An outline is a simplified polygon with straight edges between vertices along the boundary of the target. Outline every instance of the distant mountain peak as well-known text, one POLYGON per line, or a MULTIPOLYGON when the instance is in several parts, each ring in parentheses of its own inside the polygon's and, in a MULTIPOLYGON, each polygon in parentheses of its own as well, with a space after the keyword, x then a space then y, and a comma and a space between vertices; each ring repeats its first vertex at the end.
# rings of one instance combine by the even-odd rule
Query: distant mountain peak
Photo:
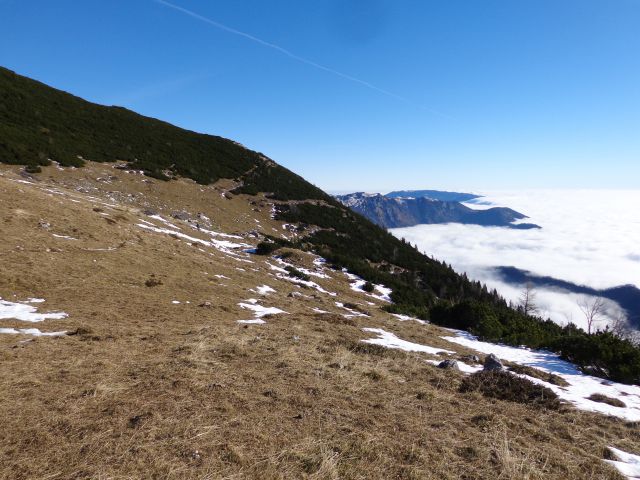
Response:
POLYGON ((418 195, 414 197, 397 195, 393 196, 360 192, 344 195, 340 195, 336 197, 344 205, 361 214, 380 226, 387 228, 399 228, 422 224, 432 224, 455 223, 505 227, 517 229, 541 228, 537 225, 526 223, 514 223, 528 217, 516 211, 508 208, 497 207, 484 210, 475 210, 464 205, 458 201, 433 199, 438 193, 444 198, 478 198, 474 195, 454 192, 441 192, 430 190, 423 190, 415 193, 432 192, 430 196, 418 195))

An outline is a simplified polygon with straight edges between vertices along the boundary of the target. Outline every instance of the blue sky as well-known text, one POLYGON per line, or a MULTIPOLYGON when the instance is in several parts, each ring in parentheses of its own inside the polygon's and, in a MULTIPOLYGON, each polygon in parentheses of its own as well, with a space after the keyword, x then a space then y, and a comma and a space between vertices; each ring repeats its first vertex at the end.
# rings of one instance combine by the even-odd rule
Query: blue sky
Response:
POLYGON ((194 130, 226 136, 260 151, 326 189, 383 191, 402 188, 494 189, 499 188, 640 188, 640 0, 269 0, 170 0, 175 5, 254 38, 243 36, 153 0, 0 0, 0 65, 99 103, 120 105, 194 130))

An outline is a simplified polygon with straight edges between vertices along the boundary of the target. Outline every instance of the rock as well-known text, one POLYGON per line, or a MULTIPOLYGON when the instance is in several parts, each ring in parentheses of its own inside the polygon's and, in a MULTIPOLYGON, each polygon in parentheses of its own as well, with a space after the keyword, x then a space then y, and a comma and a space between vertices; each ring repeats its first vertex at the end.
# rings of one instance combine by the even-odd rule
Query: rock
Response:
POLYGON ((212 303, 208 301, 206 301, 198 305, 200 307, 210 308, 212 307, 212 303))
POLYGON ((455 360, 449 359, 447 359, 438 364, 438 368, 445 369, 450 369, 459 370, 458 362, 455 360))
POLYGON ((466 362, 475 363, 480 363, 480 358, 476 355, 467 355, 463 357, 462 358, 462 359, 468 361, 466 362))
POLYGON ((180 220, 186 221, 190 219, 190 215, 186 212, 172 212, 171 215, 174 218, 180 220))
POLYGON ((158 215, 158 212, 156 210, 150 209, 145 209, 143 213, 148 216, 153 216, 158 215))
POLYGON ((43 220, 40 220, 38 223, 38 227, 45 230, 49 230, 51 228, 51 224, 50 223, 43 220))
POLYGON ((497 357, 493 354, 490 354, 485 357, 484 364, 484 370, 491 371, 501 370, 503 369, 503 365, 497 357))

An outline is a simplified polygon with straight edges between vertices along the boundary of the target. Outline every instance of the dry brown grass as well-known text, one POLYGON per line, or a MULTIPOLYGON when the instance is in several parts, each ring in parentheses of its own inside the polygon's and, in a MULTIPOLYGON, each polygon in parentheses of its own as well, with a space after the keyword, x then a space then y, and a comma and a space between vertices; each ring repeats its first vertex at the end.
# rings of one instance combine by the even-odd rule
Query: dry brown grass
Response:
MULTIPOLYGON (((47 298, 42 310, 65 310, 70 318, 36 325, 44 330, 65 329, 78 333, 64 338, 42 338, 20 345, 21 337, 0 334, 0 478, 9 479, 345 479, 619 479, 611 467, 601 461, 608 445, 640 452, 638 426, 564 407, 554 412, 458 391, 463 375, 426 365, 427 356, 394 351, 363 343, 362 327, 384 328, 407 340, 469 353, 441 339, 443 329, 398 320, 371 306, 372 318, 343 319, 333 301, 363 303, 363 295, 351 290, 343 275, 333 272, 333 279, 316 281, 339 296, 334 297, 299 288, 275 277, 261 258, 250 264, 136 227, 144 208, 204 212, 225 232, 242 233, 258 227, 267 234, 282 227, 269 218, 269 206, 251 205, 247 198, 223 199, 216 187, 200 187, 191 182, 145 183, 142 177, 117 172, 118 181, 108 185, 94 179, 110 171, 108 166, 92 165, 85 169, 64 173, 45 167, 38 187, 16 183, 10 167, 4 167, 0 179, 0 222, 3 234, 0 246, 0 296, 7 299, 47 298), (235 320, 251 317, 237 302, 256 295, 247 290, 265 283, 278 290, 263 301, 290 313, 269 318, 266 325, 238 325, 235 320), (115 208, 99 204, 74 188, 85 186, 99 200, 117 189, 115 208), (78 203, 40 188, 54 183, 77 196, 78 203), (50 232, 74 236, 78 241, 57 240, 50 232), (42 218, 52 224, 51 232, 37 226, 42 218), (310 307, 328 310, 330 315, 315 314, 310 307), (152 277, 160 282, 151 288, 144 284, 152 277), (300 291, 307 297, 289 298, 292 291, 300 291), (145 196, 128 197, 141 189, 145 196)), ((310 265, 310 258, 299 253, 295 260, 310 265)), ((25 326, 21 322, 3 321, 2 326, 25 326)))

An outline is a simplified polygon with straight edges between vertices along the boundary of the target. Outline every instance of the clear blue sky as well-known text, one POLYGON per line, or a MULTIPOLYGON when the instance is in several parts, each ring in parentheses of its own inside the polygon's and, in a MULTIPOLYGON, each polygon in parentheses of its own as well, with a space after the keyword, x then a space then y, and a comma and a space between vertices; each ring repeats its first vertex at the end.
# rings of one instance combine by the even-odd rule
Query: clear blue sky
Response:
POLYGON ((640 188, 640 0, 169 0, 173 4, 255 38, 243 36, 153 0, 0 0, 0 65, 98 103, 121 105, 190 129, 226 136, 264 153, 325 189, 382 191, 399 188, 444 188, 475 189, 538 187, 585 187, 640 188))

